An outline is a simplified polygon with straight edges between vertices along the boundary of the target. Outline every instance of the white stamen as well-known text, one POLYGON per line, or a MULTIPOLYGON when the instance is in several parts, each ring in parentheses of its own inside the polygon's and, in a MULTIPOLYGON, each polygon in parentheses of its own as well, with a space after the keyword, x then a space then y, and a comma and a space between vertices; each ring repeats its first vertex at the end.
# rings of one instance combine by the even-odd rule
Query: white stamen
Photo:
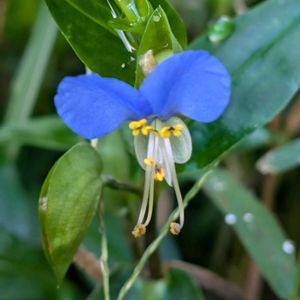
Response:
MULTIPOLYGON (((146 169, 145 176, 144 193, 142 203, 138 220, 137 224, 142 224, 142 222, 144 218, 149 198, 149 194, 151 181, 153 178, 153 174, 154 166, 147 166, 146 169)), ((149 139, 149 140, 147 152, 147 157, 152 158, 154 153, 155 135, 151 133, 150 132, 149 139)))
POLYGON ((154 166, 152 166, 151 179, 150 189, 149 202, 148 209, 147 218, 145 222, 145 226, 147 226, 150 222, 153 210, 154 196, 154 174, 155 164, 157 160, 158 151, 158 147, 159 139, 155 134, 154 143, 154 152, 153 154, 154 166))
POLYGON ((180 224, 180 228, 182 228, 184 224, 184 209, 183 202, 179 185, 177 177, 175 168, 173 155, 171 146, 169 138, 165 138, 164 141, 164 147, 162 147, 162 148, 164 152, 164 156, 166 159, 166 161, 170 170, 174 189, 178 204, 179 212, 180 224))

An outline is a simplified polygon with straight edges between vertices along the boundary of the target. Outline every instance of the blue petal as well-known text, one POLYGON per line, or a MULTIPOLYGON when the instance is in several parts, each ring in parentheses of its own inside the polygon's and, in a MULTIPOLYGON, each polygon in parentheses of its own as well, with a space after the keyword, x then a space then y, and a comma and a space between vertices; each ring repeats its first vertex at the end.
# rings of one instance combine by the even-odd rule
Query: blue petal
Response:
POLYGON ((108 78, 103 78, 95 74, 81 75, 74 77, 65 77, 59 85, 57 94, 55 97, 55 104, 58 113, 65 123, 75 132, 79 135, 86 138, 91 139, 100 137, 112 131, 120 125, 125 120, 134 120, 143 118, 151 113, 151 109, 149 104, 139 92, 129 85, 116 79, 108 78))
POLYGON ((167 59, 157 66, 144 81, 140 89, 141 93, 146 97, 152 106, 153 112, 161 118, 166 119, 177 114, 181 114, 186 116, 199 122, 209 122, 213 121, 219 117, 225 109, 229 101, 230 95, 230 77, 224 66, 214 57, 210 55, 205 51, 188 51, 175 55, 167 59))

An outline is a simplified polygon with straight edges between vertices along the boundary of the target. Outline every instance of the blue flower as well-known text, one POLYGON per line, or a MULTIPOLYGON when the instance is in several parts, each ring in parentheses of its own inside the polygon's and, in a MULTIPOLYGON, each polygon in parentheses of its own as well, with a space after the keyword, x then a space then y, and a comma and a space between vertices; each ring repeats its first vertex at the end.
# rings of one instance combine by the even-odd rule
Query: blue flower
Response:
POLYGON ((162 181, 164 179, 174 187, 180 209, 180 224, 172 223, 171 228, 171 233, 178 234, 183 225, 184 219, 182 201, 174 164, 186 162, 190 157, 192 146, 190 134, 184 123, 178 118, 173 116, 182 115, 199 122, 211 122, 217 119, 224 111, 229 102, 230 94, 230 77, 222 64, 214 57, 203 51, 188 51, 171 56, 156 66, 152 72, 146 77, 139 90, 119 80, 111 78, 103 78, 96 74, 84 75, 73 77, 65 77, 60 84, 55 99, 55 104, 59 115, 70 128, 79 135, 88 139, 99 138, 113 131, 122 123, 127 120, 131 121, 129 127, 135 137, 135 147, 138 160, 146 172, 144 195, 139 219, 133 233, 136 237, 144 234, 152 214, 154 189, 154 180, 162 181), (145 220, 146 210, 148 215, 145 220))

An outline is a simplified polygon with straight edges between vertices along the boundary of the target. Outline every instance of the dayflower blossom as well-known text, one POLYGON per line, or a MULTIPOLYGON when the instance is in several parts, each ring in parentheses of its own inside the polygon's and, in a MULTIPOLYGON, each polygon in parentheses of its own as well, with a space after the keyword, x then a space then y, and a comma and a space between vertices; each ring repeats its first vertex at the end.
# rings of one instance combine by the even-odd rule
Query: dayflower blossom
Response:
POLYGON ((229 101, 230 93, 230 77, 222 64, 214 57, 203 51, 187 51, 182 53, 173 55, 157 65, 154 69, 145 79, 138 90, 119 80, 111 78, 103 78, 95 74, 65 77, 60 84, 55 99, 55 104, 59 115, 70 128, 79 135, 88 139, 100 138, 116 129, 123 121, 130 120, 129 127, 132 131, 137 158, 140 165, 145 171, 144 193, 139 216, 137 223, 132 233, 136 237, 143 235, 152 215, 154 196, 154 181, 165 181, 174 188, 179 207, 179 223, 172 223, 170 229, 173 234, 179 234, 184 222, 184 212, 182 198, 176 174, 175 163, 185 163, 190 157, 192 150, 191 136, 185 124, 177 115, 182 115, 198 122, 211 122, 217 119, 224 111, 229 101))

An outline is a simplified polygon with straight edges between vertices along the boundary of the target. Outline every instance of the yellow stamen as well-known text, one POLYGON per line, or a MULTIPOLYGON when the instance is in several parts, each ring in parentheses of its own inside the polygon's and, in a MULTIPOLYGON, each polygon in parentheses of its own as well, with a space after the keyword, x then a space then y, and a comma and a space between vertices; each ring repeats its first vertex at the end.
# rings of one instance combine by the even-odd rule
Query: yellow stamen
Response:
POLYGON ((138 121, 133 121, 129 123, 129 127, 132 131, 132 133, 135 137, 136 136, 139 134, 140 130, 143 131, 143 129, 147 123, 147 120, 146 119, 142 119, 138 121))
POLYGON ((151 158, 146 158, 145 157, 144 162, 147 166, 152 166, 154 164, 154 160, 151 158))
POLYGON ((139 129, 134 129, 133 131, 132 129, 132 134, 135 136, 139 135, 139 129))
POLYGON ((174 126, 171 126, 163 127, 159 132, 160 137, 164 138, 168 138, 171 136, 171 132, 175 137, 177 137, 181 136, 182 132, 183 126, 184 125, 178 124, 174 126))
POLYGON ((138 121, 133 121, 129 123, 129 128, 133 130, 134 129, 139 129, 144 126, 147 122, 147 120, 146 119, 142 119, 138 121))
POLYGON ((178 223, 172 222, 170 225, 170 232, 174 235, 178 235, 180 233, 181 229, 180 225, 178 223))
POLYGON ((140 237, 146 233, 146 226, 143 224, 139 224, 137 225, 136 225, 132 232, 132 235, 136 238, 140 237))
POLYGON ((174 136, 179 137, 177 136, 181 136, 182 132, 181 132, 183 128, 183 125, 179 124, 175 125, 173 128, 172 126, 173 131, 172 131, 174 136))
POLYGON ((162 182, 164 180, 165 176, 165 172, 163 168, 159 165, 156 165, 155 168, 154 178, 157 182, 158 181, 162 182))
POLYGON ((164 138, 169 138, 171 134, 170 128, 172 127, 167 126, 169 127, 164 127, 159 131, 159 135, 164 138))
POLYGON ((155 132, 155 129, 151 126, 143 126, 141 129, 143 135, 146 136, 151 132, 155 132))

